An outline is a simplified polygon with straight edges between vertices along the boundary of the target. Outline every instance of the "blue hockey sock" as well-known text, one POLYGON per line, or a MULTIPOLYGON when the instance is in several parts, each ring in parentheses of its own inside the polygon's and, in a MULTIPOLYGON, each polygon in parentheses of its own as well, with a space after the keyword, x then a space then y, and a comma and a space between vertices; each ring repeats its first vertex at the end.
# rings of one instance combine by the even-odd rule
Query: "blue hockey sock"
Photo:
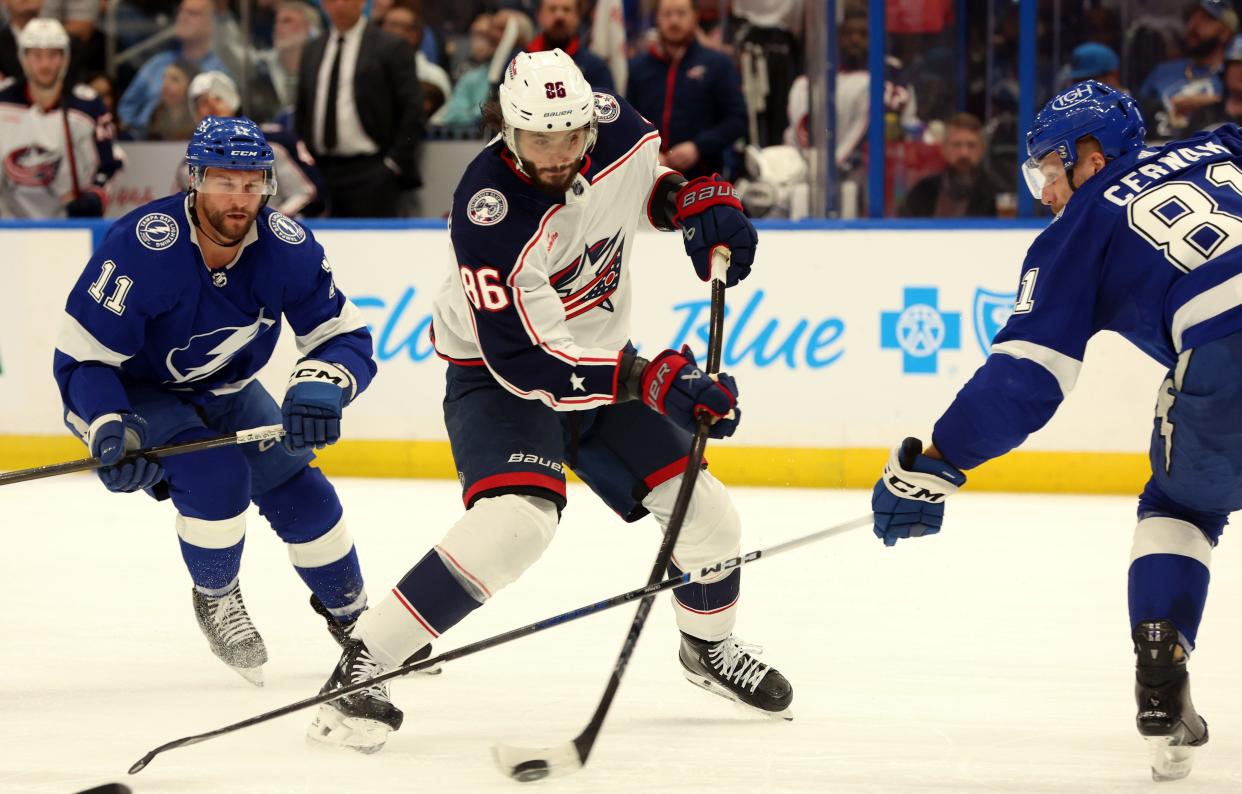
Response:
POLYGON ((213 596, 222 595, 231 588, 238 575, 244 542, 244 538, 233 545, 223 548, 207 548, 189 543, 183 539, 179 540, 182 555, 195 586, 202 594, 213 596))
POLYGON ((1196 559, 1175 554, 1150 554, 1134 560, 1129 568, 1129 612, 1131 628, 1146 620, 1166 619, 1172 622, 1193 649, 1205 604, 1210 576, 1208 568, 1196 559))
MULTIPOLYGON (((696 613, 703 614, 711 614, 727 608, 737 602, 740 591, 740 570, 735 569, 732 573, 717 581, 709 583, 694 583, 683 586, 674 590, 674 596, 681 605, 696 613)), ((684 572, 675 564, 670 562, 667 569, 670 577, 681 577, 684 572)))
POLYGON ((366 606, 367 600, 364 583, 355 548, 351 545, 348 552, 342 557, 326 564, 310 567, 294 566, 296 571, 314 594, 338 622, 347 623, 355 619, 366 606))
POLYGON ((395 592, 408 610, 432 636, 436 637, 453 626, 482 604, 460 582, 445 564, 437 551, 433 548, 397 584, 395 592))

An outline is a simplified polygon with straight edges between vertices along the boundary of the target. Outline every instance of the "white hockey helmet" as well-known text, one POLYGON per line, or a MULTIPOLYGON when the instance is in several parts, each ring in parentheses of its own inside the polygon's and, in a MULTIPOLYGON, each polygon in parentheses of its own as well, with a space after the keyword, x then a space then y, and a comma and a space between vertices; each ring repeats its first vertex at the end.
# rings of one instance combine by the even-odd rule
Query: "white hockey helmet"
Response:
POLYGON ((521 162, 516 143, 516 130, 535 132, 556 132, 584 128, 589 130, 580 157, 595 144, 596 120, 593 91, 572 59, 559 48, 549 51, 517 54, 506 69, 498 94, 504 122, 503 139, 520 166, 521 162))
POLYGON ((27 50, 36 49, 60 50, 65 55, 57 79, 62 82, 69 67, 70 41, 67 32, 58 20, 47 18, 37 18, 29 21, 19 33, 17 39, 19 57, 24 56, 27 50))

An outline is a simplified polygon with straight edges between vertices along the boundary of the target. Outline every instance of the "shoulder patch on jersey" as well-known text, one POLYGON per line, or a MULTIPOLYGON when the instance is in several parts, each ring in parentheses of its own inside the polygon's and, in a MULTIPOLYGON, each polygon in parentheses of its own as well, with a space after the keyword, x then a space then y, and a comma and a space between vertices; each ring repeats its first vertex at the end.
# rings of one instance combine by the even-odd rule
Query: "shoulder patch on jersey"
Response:
POLYGON ((601 123, 610 123, 619 118, 621 111, 620 106, 616 98, 611 95, 600 92, 594 92, 594 107, 597 120, 601 123))
POLYGON ((467 205, 467 214, 469 219, 477 225, 486 226, 497 224, 508 214, 508 202, 504 195, 495 189, 485 188, 477 192, 472 196, 467 205))
POLYGON ((136 224, 135 231, 137 238, 141 244, 149 250, 158 251, 165 250, 175 243, 179 235, 179 227, 173 218, 166 213, 155 212, 143 216, 136 224))
POLYGON ((73 94, 78 98, 85 101, 91 101, 99 98, 98 92, 88 85, 80 83, 75 85, 72 89, 73 94))
POLYGON ((302 243, 306 238, 306 231, 301 225, 278 211, 273 211, 269 217, 268 224, 271 231, 276 237, 289 244, 296 245, 302 243))

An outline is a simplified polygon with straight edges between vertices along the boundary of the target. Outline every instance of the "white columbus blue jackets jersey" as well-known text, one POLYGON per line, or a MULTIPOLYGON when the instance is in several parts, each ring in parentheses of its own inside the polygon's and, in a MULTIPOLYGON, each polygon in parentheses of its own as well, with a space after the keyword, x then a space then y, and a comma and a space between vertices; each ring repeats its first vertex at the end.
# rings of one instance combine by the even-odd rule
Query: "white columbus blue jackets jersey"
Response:
POLYGON ((450 269, 434 304, 433 333, 437 353, 456 364, 487 366, 498 382, 510 392, 563 411, 587 409, 615 402, 619 357, 630 337, 630 277, 628 267, 640 219, 651 223, 648 207, 656 182, 671 170, 658 165, 660 138, 653 126, 621 99, 607 92, 596 92, 598 138, 569 191, 555 196, 540 192, 516 167, 511 154, 498 138, 470 163, 455 192, 450 220, 452 251, 450 269))
POLYGON ((934 428, 933 441, 949 463, 967 469, 1009 451, 1046 423, 1075 384, 1088 340, 1099 330, 1114 330, 1161 364, 1172 368, 1183 351, 1242 330, 1242 217, 1242 131, 1232 124, 1157 148, 1144 148, 1112 161, 1076 191, 1059 218, 1035 239, 1023 264, 1014 312, 994 341, 989 358, 964 387, 934 428))
POLYGON ((184 193, 148 203, 115 222, 69 294, 54 356, 54 372, 66 410, 66 423, 81 432, 100 414, 130 410, 125 384, 147 384, 192 394, 229 394, 243 389, 269 360, 281 330, 282 316, 288 319, 302 355, 338 364, 352 375, 351 398, 364 390, 375 374, 371 336, 359 311, 336 286, 323 248, 303 226, 281 214, 265 207, 238 249, 236 260, 223 270, 209 271, 202 258, 184 193))

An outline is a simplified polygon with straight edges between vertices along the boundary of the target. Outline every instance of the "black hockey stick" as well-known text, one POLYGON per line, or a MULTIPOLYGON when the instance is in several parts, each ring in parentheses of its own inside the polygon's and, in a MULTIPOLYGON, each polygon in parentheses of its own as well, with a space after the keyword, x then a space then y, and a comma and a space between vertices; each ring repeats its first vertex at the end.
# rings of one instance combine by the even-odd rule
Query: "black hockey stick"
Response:
MULTIPOLYGON (((404 665, 372 678, 362 680, 341 688, 313 696, 211 731, 185 737, 163 744, 147 753, 130 767, 129 774, 140 772, 158 755, 166 751, 196 744, 311 707, 317 706, 379 683, 431 668, 561 625, 647 597, 705 579, 726 570, 739 567, 844 533, 872 522, 872 514, 867 514, 847 522, 697 569, 587 605, 447 651, 435 657, 404 665)), ((558 760, 550 769, 560 771, 564 767, 558 760)))
MULTIPOLYGON (((226 446, 269 440, 280 440, 284 433, 281 425, 269 425, 204 439, 162 445, 130 451, 121 462, 139 457, 149 457, 162 458, 226 446)), ((14 471, 0 474, 0 486, 64 474, 95 470, 104 466, 94 457, 68 462, 14 471)))
MULTIPOLYGON (((600 701, 586 726, 574 739, 557 746, 537 748, 503 745, 493 746, 493 757, 503 773, 520 782, 536 781, 552 774, 566 774, 580 769, 588 760, 654 602, 654 594, 642 598, 600 701)), ((701 465, 712 420, 710 416, 700 416, 687 462, 665 534, 648 580, 648 585, 654 585, 664 577, 685 519, 701 465)), ((727 248, 717 248, 712 254, 710 322, 706 370, 709 376, 719 373, 722 353, 726 276, 730 256, 727 248)))

